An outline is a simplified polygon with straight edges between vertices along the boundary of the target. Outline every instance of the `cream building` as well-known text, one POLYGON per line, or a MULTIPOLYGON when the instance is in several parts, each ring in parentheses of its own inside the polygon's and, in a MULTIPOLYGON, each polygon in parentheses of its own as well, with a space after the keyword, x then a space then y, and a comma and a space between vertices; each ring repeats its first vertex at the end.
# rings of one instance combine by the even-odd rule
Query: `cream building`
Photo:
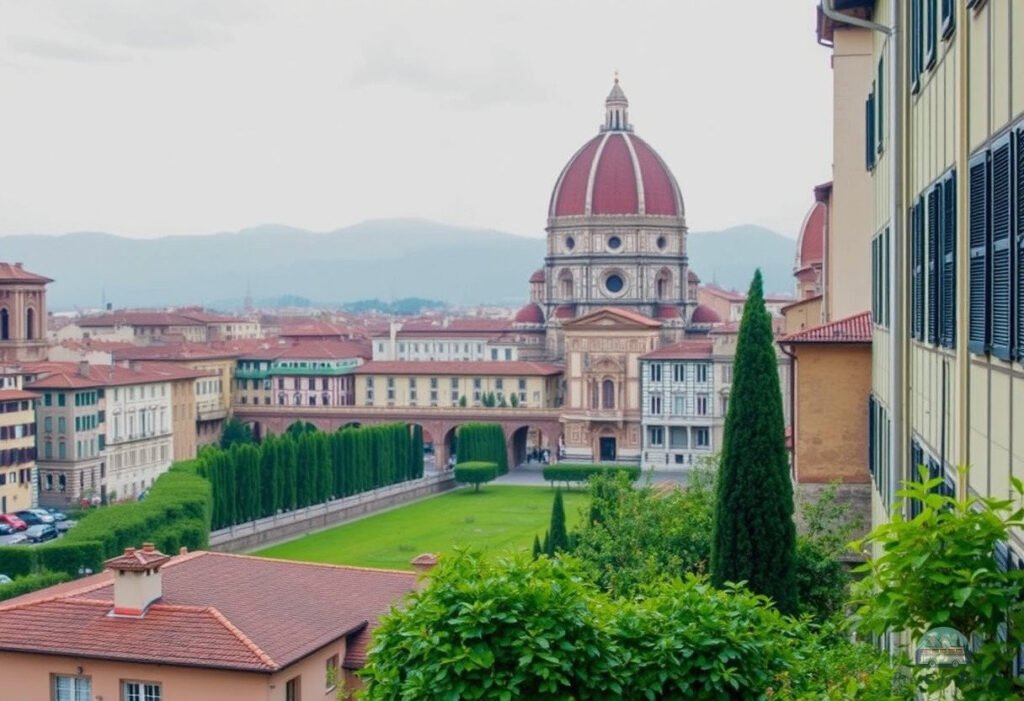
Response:
POLYGON ((170 467, 173 455, 171 382, 164 375, 139 370, 131 373, 114 373, 106 385, 106 428, 105 435, 107 471, 106 484, 108 495, 113 492, 119 498, 136 497, 143 490, 151 486, 157 477, 170 467))
POLYGON ((36 477, 36 428, 35 401, 40 395, 23 390, 21 375, 12 370, 8 372, 0 366, 0 514, 33 507, 37 504, 36 477))

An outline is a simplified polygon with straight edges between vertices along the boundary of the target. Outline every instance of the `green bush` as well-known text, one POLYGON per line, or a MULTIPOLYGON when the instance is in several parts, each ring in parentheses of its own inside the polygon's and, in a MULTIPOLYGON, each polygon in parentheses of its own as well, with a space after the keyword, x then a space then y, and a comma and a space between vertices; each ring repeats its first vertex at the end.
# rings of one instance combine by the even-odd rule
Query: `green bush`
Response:
POLYGON ((457 482, 475 485, 475 491, 479 491, 480 484, 494 480, 498 474, 498 466, 493 462, 476 461, 456 464, 454 468, 454 475, 457 482))
POLYGON ((494 462, 497 466, 499 474, 506 474, 508 470, 508 457, 504 431, 500 424, 472 422, 462 425, 458 430, 457 437, 456 452, 460 462, 475 462, 479 461, 494 462))
POLYGON ((73 578, 78 577, 81 570, 87 569, 94 573, 102 572, 104 555, 101 543, 93 541, 70 542, 65 538, 35 549, 37 557, 37 567, 42 570, 53 572, 62 572, 73 578))
POLYGON ((560 464, 550 465, 543 468, 543 478, 550 482, 583 482, 588 481, 590 477, 596 474, 611 474, 621 472, 628 474, 631 480, 637 480, 641 474, 641 468, 636 466, 589 464, 558 463, 560 464))
POLYGON ((12 578, 28 575, 34 571, 35 567, 34 549, 23 546, 0 546, 0 574, 4 574, 12 578))
POLYGON ((36 575, 30 575, 17 578, 11 583, 0 586, 0 601, 6 600, 44 588, 68 581, 72 578, 65 573, 44 572, 36 575))

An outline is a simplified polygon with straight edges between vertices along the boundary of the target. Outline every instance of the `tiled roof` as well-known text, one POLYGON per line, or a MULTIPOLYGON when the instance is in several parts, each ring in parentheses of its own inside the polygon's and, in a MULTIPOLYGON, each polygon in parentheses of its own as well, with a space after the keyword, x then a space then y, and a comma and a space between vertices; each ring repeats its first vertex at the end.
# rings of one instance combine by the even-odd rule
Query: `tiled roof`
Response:
POLYGON ((711 306, 704 304, 697 304, 691 317, 691 323, 698 324, 708 324, 721 323, 721 316, 711 306))
POLYGON ((545 270, 546 269, 542 268, 537 270, 530 276, 529 281, 531 283, 541 283, 545 282, 546 276, 545 270))
MULTIPOLYGON (((734 334, 738 334, 741 321, 733 321, 716 326, 710 330, 709 334, 721 334, 725 335, 734 334)), ((773 335, 777 336, 781 335, 785 328, 785 319, 780 317, 772 317, 771 321, 773 329, 773 335)))
POLYGON ((137 370, 115 365, 103 365, 69 362, 49 362, 27 363, 23 365, 24 373, 37 376, 36 380, 26 385, 27 389, 37 390, 48 389, 66 389, 100 387, 123 385, 143 384, 168 381, 165 376, 145 370, 137 370))
POLYGON ((284 668, 337 639, 355 634, 349 652, 355 665, 364 661, 369 638, 367 623, 374 627, 379 617, 414 589, 415 573, 313 564, 200 551, 174 558, 161 568, 163 597, 140 617, 112 617, 113 577, 110 571, 87 579, 88 585, 72 588, 69 583, 0 604, 0 649, 189 666, 268 671, 284 668))
POLYGON ((278 358, 297 359, 326 360, 356 358, 372 358, 372 350, 368 344, 355 342, 336 340, 330 341, 305 341, 295 344, 291 344, 279 349, 278 358))
POLYGON ((344 327, 322 322, 316 322, 296 325, 289 325, 283 326, 280 332, 280 336, 285 337, 301 337, 305 336, 322 337, 334 337, 339 338, 349 333, 349 330, 344 327))
POLYGON ((873 328, 870 310, 861 313, 821 325, 801 330, 780 339, 780 343, 871 343, 873 328))
POLYGON ((209 344, 183 342, 179 343, 159 344, 143 346, 133 345, 129 347, 113 349, 114 360, 161 360, 180 361, 237 358, 242 353, 232 347, 224 346, 213 346, 209 344))
POLYGON ((524 361, 370 361, 357 368, 353 373, 361 375, 413 375, 508 376, 549 376, 561 374, 564 370, 563 366, 547 363, 524 361))
POLYGON ((12 401, 36 399, 40 397, 40 394, 17 389, 5 389, 0 391, 0 402, 5 401, 12 401))
POLYGON ((708 283, 701 286, 701 290, 712 295, 734 302, 742 302, 746 300, 746 295, 736 290, 728 290, 713 283, 708 283))
POLYGON ((12 263, 0 262, 0 283, 11 282, 48 283, 54 280, 28 271, 23 268, 21 263, 12 263))
POLYGON ((146 311, 116 311, 96 316, 83 318, 77 321, 77 325, 82 328, 124 326, 151 326, 155 327, 184 326, 205 326, 205 322, 178 313, 170 312, 146 311))
POLYGON ((144 571, 149 569, 158 568, 169 560, 170 556, 161 553, 153 548, 152 544, 147 544, 141 549, 127 548, 122 555, 104 561, 105 566, 110 569, 128 571, 144 571))
POLYGON ((169 362, 155 362, 137 361, 139 368, 145 372, 153 375, 160 376, 169 381, 197 379, 207 377, 216 377, 221 374, 216 370, 200 370, 169 362))
POLYGON ((516 314, 514 318, 514 323, 535 324, 544 324, 544 315, 542 310, 538 304, 531 302, 521 308, 516 314))
POLYGON ((640 360, 671 360, 694 359, 709 359, 713 352, 713 342, 709 340, 683 340, 640 356, 640 360))

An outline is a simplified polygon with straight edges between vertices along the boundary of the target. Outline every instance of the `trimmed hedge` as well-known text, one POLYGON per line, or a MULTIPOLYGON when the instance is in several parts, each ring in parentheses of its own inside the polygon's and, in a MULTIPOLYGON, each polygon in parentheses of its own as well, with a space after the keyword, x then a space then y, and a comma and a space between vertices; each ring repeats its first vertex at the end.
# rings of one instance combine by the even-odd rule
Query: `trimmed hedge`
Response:
POLYGON ((0 602, 12 598, 71 580, 72 577, 62 572, 45 572, 39 574, 20 577, 8 584, 0 585, 0 602))
POLYGON ((456 451, 459 461, 463 463, 483 461, 496 463, 498 474, 506 474, 508 470, 508 456, 504 431, 501 425, 496 423, 488 423, 472 422, 461 425, 457 433, 456 451))
POLYGON ((493 462, 476 461, 472 462, 459 463, 454 466, 454 476, 457 482, 475 485, 475 491, 479 491, 480 484, 494 480, 498 474, 498 468, 497 464, 493 462))
POLYGON ((560 463, 554 465, 550 465, 543 468, 543 478, 550 482, 585 482, 592 476, 596 474, 611 474, 621 472, 627 473, 633 481, 641 476, 641 468, 637 466, 615 465, 587 464, 560 463))
POLYGON ((37 555, 36 564, 36 569, 46 571, 66 574, 73 578, 78 577, 81 570, 88 569, 93 573, 97 573, 103 570, 104 555, 101 543, 93 541, 87 541, 75 543, 66 543, 67 537, 47 545, 34 549, 37 555))
POLYGON ((0 574, 4 574, 12 578, 30 575, 35 569, 34 549, 23 546, 13 546, 0 546, 0 574))

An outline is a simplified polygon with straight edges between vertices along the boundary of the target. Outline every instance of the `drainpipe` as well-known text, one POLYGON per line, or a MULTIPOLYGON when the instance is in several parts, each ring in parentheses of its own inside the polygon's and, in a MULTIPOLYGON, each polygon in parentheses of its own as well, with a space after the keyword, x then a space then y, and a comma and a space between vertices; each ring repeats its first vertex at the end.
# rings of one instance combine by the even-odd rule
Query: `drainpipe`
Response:
POLYGON ((790 406, 789 419, 791 431, 792 451, 792 477, 795 484, 796 482, 796 471, 797 467, 796 450, 796 427, 797 425, 795 413, 795 378, 797 362, 797 356, 780 343, 779 346, 783 353, 790 358, 789 383, 789 402, 790 406))

